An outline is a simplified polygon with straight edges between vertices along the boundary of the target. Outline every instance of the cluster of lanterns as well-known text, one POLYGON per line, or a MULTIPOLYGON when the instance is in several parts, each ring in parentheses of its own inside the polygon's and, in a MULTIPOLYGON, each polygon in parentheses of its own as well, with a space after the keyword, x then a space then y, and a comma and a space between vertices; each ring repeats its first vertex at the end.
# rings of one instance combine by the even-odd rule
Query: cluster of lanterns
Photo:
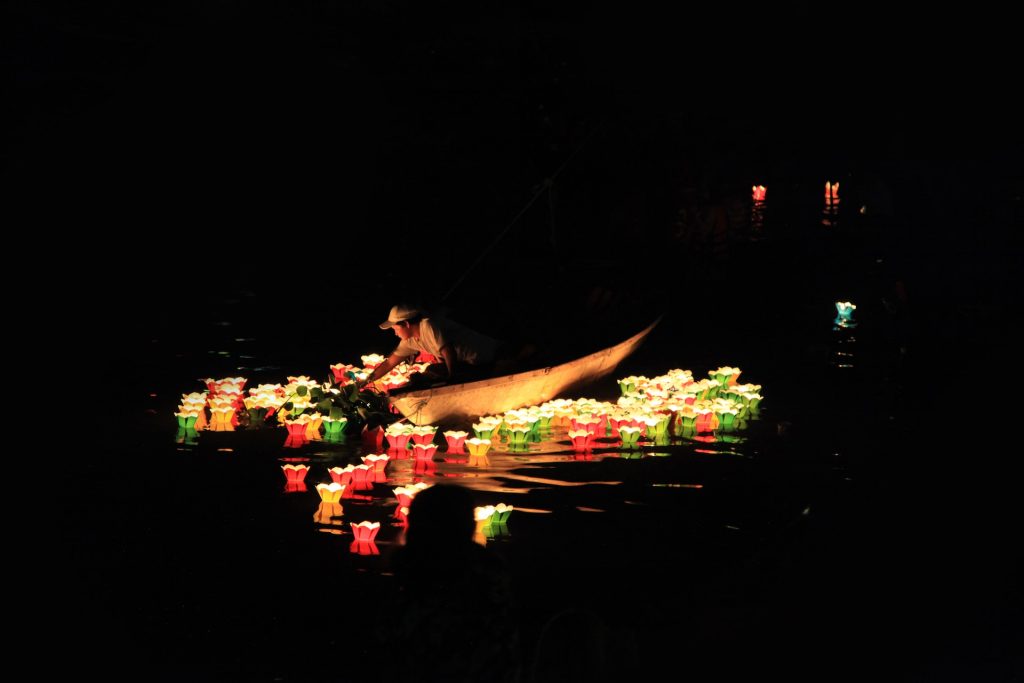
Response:
MULTIPOLYGON (((313 520, 322 530, 337 534, 352 533, 351 552, 366 555, 378 554, 376 539, 381 523, 365 520, 345 526, 343 502, 348 499, 371 500, 370 496, 358 494, 388 481, 387 468, 397 460, 412 460, 414 475, 433 474, 439 445, 445 446, 445 461, 473 467, 489 467, 489 455, 497 442, 508 452, 528 452, 531 444, 550 438, 554 431, 563 429, 575 459, 590 459, 593 449, 607 443, 625 457, 642 457, 641 442, 668 443, 672 435, 707 440, 710 434, 744 429, 748 420, 759 417, 761 385, 740 383, 741 369, 724 365, 697 379, 690 370, 674 369, 656 377, 632 376, 619 379, 620 396, 613 402, 586 398, 553 400, 537 405, 479 417, 469 431, 450 430, 439 433, 436 426, 415 426, 400 422, 365 432, 371 452, 362 457, 362 463, 327 469, 330 481, 314 485, 321 501, 313 520)), ((245 393, 245 378, 206 379, 207 391, 184 395, 176 415, 180 429, 232 430, 238 425, 237 410, 262 411, 261 418, 275 417, 288 431, 286 445, 298 445, 322 438, 329 439, 344 432, 346 421, 307 411, 309 390, 322 385, 306 376, 288 377, 288 385, 264 384, 245 393), (291 400, 290 411, 282 406, 291 400)), ((504 503, 476 508, 476 541, 483 543, 508 533, 507 524, 513 506, 504 503)), ((397 504, 392 515, 393 523, 404 527, 413 497, 430 485, 422 482, 392 489, 397 504)), ((286 492, 305 492, 310 465, 300 461, 282 464, 286 492)), ((353 382, 384 359, 379 356, 365 356, 365 370, 339 364, 330 368, 353 382)), ((853 305, 843 301, 839 316, 849 323, 853 305)), ((328 384, 322 389, 338 391, 328 384)))

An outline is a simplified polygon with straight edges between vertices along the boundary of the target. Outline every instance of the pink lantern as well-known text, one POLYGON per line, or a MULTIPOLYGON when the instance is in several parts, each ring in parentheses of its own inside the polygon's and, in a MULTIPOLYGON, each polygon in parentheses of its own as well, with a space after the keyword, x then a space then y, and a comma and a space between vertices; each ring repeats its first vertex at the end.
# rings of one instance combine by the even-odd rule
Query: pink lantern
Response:
POLYGON ((394 490, 398 504, 399 511, 400 509, 409 507, 415 494, 407 489, 403 488, 399 488, 394 490))
POLYGON ((386 434, 389 450, 403 450, 407 448, 411 435, 402 433, 403 434, 386 434))
POLYGON ((379 426, 372 429, 364 428, 363 433, 362 433, 364 442, 372 446, 373 450, 377 451, 381 450, 385 433, 383 429, 379 426))
POLYGON ((463 453, 465 441, 468 436, 468 432, 458 431, 448 431, 444 433, 447 443, 447 451, 450 453, 463 453))
POLYGON ((299 465, 287 464, 281 467, 288 482, 303 482, 309 470, 309 466, 305 465, 299 465))
POLYGON ((347 372, 354 369, 354 366, 348 365, 343 363, 339 363, 334 365, 329 366, 334 377, 336 383, 343 386, 351 382, 350 378, 347 374, 347 372))
POLYGON ((355 523, 350 523, 354 536, 357 541, 368 542, 373 542, 380 528, 380 522, 375 522, 363 521, 357 524, 355 523))
POLYGON ((352 481, 358 487, 361 483, 365 483, 369 480, 372 481, 372 476, 373 468, 367 465, 357 465, 352 467, 352 481))
POLYGON ((573 449, 579 452, 586 451, 591 449, 591 442, 593 435, 589 430, 583 429, 585 430, 577 430, 569 431, 568 435, 572 442, 573 449))
POLYGON ((577 416, 570 419, 571 430, 578 431, 587 431, 595 435, 597 434, 597 429, 601 422, 599 418, 588 416, 577 416))
POLYGON ((437 447, 433 444, 426 445, 418 443, 414 445, 413 451, 417 460, 432 460, 437 449, 437 447))
POLYGON ((619 433, 620 426, 627 426, 624 420, 620 420, 616 418, 609 416, 607 421, 609 426, 611 429, 611 435, 617 437, 619 433))
POLYGON ((393 513, 393 517, 398 521, 401 526, 407 526, 408 522, 408 507, 403 507, 402 505, 398 505, 393 513))
POLYGON ((362 457, 362 462, 367 466, 373 468, 374 472, 384 472, 386 466, 390 459, 390 456, 383 454, 370 454, 362 457))
POLYGON ((415 445, 424 445, 422 446, 432 445, 434 440, 434 433, 418 433, 412 435, 412 439, 415 445))
POLYGON ((839 190, 839 182, 832 183, 827 181, 825 184, 825 196, 826 204, 833 204, 838 203, 839 198, 838 194, 839 190))
POLYGON ((344 468, 335 467, 329 469, 328 472, 333 482, 345 486, 349 485, 353 478, 351 466, 344 468))

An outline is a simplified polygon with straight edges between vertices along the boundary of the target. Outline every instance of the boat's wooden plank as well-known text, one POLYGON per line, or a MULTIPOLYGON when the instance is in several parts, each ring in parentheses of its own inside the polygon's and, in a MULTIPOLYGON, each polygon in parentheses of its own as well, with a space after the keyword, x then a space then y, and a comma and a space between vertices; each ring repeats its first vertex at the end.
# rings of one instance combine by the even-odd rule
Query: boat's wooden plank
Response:
POLYGON ((616 345, 560 365, 463 384, 451 385, 402 394, 391 399, 396 408, 414 424, 437 424, 465 420, 483 415, 500 413, 512 409, 540 403, 557 397, 577 387, 605 376, 613 371, 617 365, 634 351, 657 324, 657 320, 640 332, 616 345))

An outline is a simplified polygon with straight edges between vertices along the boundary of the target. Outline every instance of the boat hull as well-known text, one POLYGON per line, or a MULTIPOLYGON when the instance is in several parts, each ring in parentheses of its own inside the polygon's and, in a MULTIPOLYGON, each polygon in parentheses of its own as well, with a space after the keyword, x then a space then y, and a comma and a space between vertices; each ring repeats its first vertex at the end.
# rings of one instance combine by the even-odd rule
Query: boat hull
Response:
POLYGON ((619 363, 635 351, 657 324, 657 320, 645 329, 620 343, 586 356, 555 366, 461 384, 443 386, 400 394, 389 399, 394 407, 414 425, 429 425, 462 423, 480 416, 497 414, 513 409, 543 403, 610 374, 619 363))

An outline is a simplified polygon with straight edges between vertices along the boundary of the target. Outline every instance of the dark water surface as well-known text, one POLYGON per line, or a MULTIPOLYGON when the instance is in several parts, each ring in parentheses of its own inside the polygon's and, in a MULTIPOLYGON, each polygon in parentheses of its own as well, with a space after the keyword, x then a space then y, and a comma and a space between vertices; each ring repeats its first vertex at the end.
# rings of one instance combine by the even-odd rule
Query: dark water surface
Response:
MULTIPOLYGON (((429 471, 406 459, 390 464, 386 478, 344 500, 340 518, 324 518, 313 485, 329 481, 326 470, 370 451, 358 438, 285 449, 283 429, 177 436, 173 411, 180 394, 202 389, 198 378, 244 375, 253 385, 299 373, 326 377, 327 365, 390 349, 394 339, 374 328, 394 294, 378 283, 362 300, 305 304, 288 292, 232 281, 187 305, 166 282, 153 280, 149 307, 122 324, 118 359, 110 365, 119 397, 97 439, 71 448, 69 469, 81 484, 66 549, 76 570, 70 584, 75 667, 102 676, 148 680, 389 680, 397 677, 372 635, 392 589, 388 558, 400 535, 392 488, 418 481, 459 483, 471 488, 479 504, 513 504, 508 533, 487 541, 512 571, 523 647, 524 681, 550 642, 609 679, 649 680, 666 668, 704 679, 772 674, 809 680, 878 676, 952 681, 967 671, 983 680, 1008 680, 1012 667, 1008 552, 993 510, 978 511, 978 491, 961 494, 970 512, 955 511, 960 494, 933 455, 909 369, 912 341, 892 273, 879 269, 887 255, 846 232, 827 206, 797 242, 748 206, 741 239, 732 240, 726 267, 690 260, 654 275, 604 261, 553 271, 564 296, 533 274, 494 261, 459 298, 453 314, 501 335, 524 331, 575 354, 627 336, 655 311, 667 314, 648 342, 613 375, 658 374, 680 366, 699 376, 720 365, 740 366, 744 381, 763 384, 762 416, 740 432, 669 440, 630 454, 606 439, 589 455, 574 454, 563 429, 518 454, 497 443, 485 468, 447 460, 442 449, 429 471), (376 555, 352 553, 349 522, 380 521, 376 555), (287 491, 280 467, 285 462, 308 462, 307 491, 287 491), (858 303, 855 329, 834 325, 836 299, 858 303), (579 631, 541 636, 546 623, 565 613, 579 631)), ((614 400, 618 388, 611 377, 590 388, 587 395, 614 400)))
MULTIPOLYGON (((483 502, 515 505, 506 535, 487 543, 512 569, 527 682, 539 652, 558 651, 589 681, 673 679, 1021 681, 1019 479, 1015 390, 1024 192, 1015 26, 979 12, 928 13, 821 6, 796 14, 666 5, 659 14, 554 3, 108 2, 13 3, 14 118, 1 164, 10 223, 42 258, 8 295, 54 327, 45 333, 12 314, 12 336, 46 348, 35 385, 10 399, 20 411, 39 395, 58 421, 44 424, 45 487, 31 488, 30 521, 43 505, 57 519, 28 532, 52 551, 32 592, 12 584, 44 627, 30 677, 149 681, 407 680, 372 636, 394 590, 386 568, 399 531, 390 524, 393 485, 417 479, 463 482, 483 502), (204 377, 247 376, 250 386, 301 374, 325 377, 328 365, 391 349, 393 337, 375 327, 399 298, 439 299, 453 287, 451 317, 495 336, 533 340, 551 359, 573 357, 623 339, 663 314, 655 333, 615 376, 737 365, 765 396, 761 418, 730 440, 675 439, 632 456, 605 444, 579 461, 559 432, 520 455, 497 448, 487 469, 439 460, 433 474, 396 462, 387 481, 344 502, 343 521, 381 520, 379 555, 358 555, 318 511, 316 492, 286 492, 280 466, 289 457, 311 463, 310 485, 361 451, 358 442, 285 449, 281 430, 176 437, 174 405, 204 377), (858 327, 834 329, 837 299, 856 302, 858 327), (955 49, 948 36, 984 35, 981 49, 955 49), (822 201, 825 182, 839 180, 839 204, 822 201), (768 199, 754 204, 750 186, 764 183, 768 199)), ((617 389, 610 377, 586 393, 612 399, 617 389)))

